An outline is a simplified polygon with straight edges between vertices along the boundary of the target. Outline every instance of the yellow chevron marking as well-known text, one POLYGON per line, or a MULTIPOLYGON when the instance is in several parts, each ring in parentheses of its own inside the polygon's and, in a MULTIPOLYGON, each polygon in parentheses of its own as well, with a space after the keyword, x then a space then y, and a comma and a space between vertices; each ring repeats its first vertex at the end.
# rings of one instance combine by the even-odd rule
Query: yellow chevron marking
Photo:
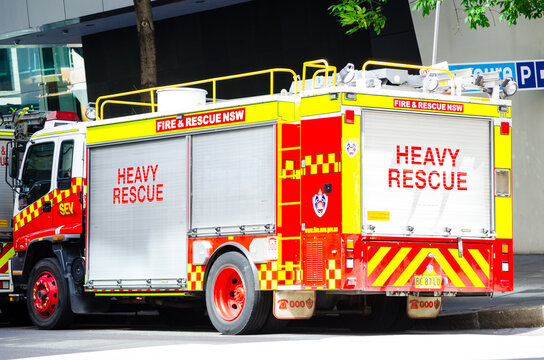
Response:
POLYGON ((382 260, 384 258, 391 248, 392 247, 381 247, 372 258, 368 263, 367 273, 369 277, 370 276, 376 267, 382 260))
POLYGON ((391 275, 405 258, 409 252, 411 248, 401 248, 399 251, 381 273, 372 286, 383 286, 384 284, 391 275))
POLYGON ((0 258, 0 267, 1 267, 8 262, 9 259, 15 255, 15 251, 13 247, 12 247, 4 256, 0 258))
POLYGON ((421 249, 415 257, 394 284, 394 286, 404 286, 408 281, 414 274, 416 270, 426 258, 428 253, 425 249, 421 249))
POLYGON ((425 249, 432 253, 435 257, 435 259, 439 264, 442 269, 443 270, 454 285, 456 287, 465 287, 464 283, 462 281, 457 274, 453 269, 448 262, 440 252, 438 249, 425 249))
POLYGON ((485 287, 485 286, 464 257, 460 258, 458 256, 458 250, 454 249, 450 249, 449 251, 459 264, 467 276, 475 287, 485 287))
POLYGON ((469 252, 473 257, 486 276, 488 279, 489 277, 489 264, 485 258, 484 258, 479 250, 475 249, 470 249, 469 252))

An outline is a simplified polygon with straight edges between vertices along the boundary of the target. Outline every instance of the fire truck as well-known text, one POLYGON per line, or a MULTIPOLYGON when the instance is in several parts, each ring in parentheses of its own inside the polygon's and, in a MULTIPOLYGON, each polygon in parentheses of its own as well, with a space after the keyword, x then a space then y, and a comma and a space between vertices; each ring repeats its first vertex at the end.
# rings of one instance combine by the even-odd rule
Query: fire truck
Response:
POLYGON ((2 174, 3 178, 0 182, 0 313, 0 318, 20 323, 26 322, 27 316, 21 316, 21 304, 10 304, 8 294, 14 291, 10 268, 10 258, 16 254, 13 245, 13 230, 12 221, 14 208, 13 203, 13 179, 7 177, 8 152, 23 154, 30 137, 37 131, 42 130, 46 121, 61 120, 79 120, 77 114, 72 112, 54 111, 42 112, 25 107, 8 115, 0 115, 0 144, 1 148, 0 165, 5 170, 2 174))
POLYGON ((428 67, 369 61, 359 71, 351 63, 339 71, 325 60, 305 61, 301 77, 291 69, 278 68, 105 96, 96 99, 95 122, 49 121, 30 138, 18 169, 17 152, 9 151, 14 185, 13 249, 8 251, 9 292, 13 300, 25 299, 33 324, 44 329, 64 328, 76 314, 106 311, 113 298, 156 306, 167 304, 182 307, 191 300, 202 300, 213 326, 223 334, 254 334, 276 319, 306 319, 325 312, 359 313, 361 322, 374 320, 380 327, 392 326, 407 314, 411 318, 433 318, 439 314, 443 297, 461 295, 489 295, 513 290, 511 123, 511 97, 518 87, 512 79, 501 80, 496 73, 472 75, 470 70, 449 71, 446 66, 428 67), (266 94, 226 100, 217 97, 217 87, 229 80, 265 76, 270 86, 266 94), (137 114, 108 117, 107 109, 147 109, 137 114), (287 77, 292 86, 275 93, 280 77, 287 77))

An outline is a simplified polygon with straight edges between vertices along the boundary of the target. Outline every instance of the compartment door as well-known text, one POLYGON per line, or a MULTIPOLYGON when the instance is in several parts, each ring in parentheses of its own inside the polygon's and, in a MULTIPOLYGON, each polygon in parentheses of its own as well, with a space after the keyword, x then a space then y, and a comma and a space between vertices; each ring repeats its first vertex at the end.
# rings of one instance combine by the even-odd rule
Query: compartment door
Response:
POLYGON ((89 172, 88 183, 89 205, 87 279, 92 281, 95 288, 108 288, 122 286, 122 288, 179 288, 178 279, 187 279, 187 180, 188 176, 187 141, 185 137, 90 148, 89 154, 89 172))
POLYGON ((472 237, 488 237, 494 228, 491 201, 491 128, 489 119, 432 114, 416 114, 401 112, 364 110, 362 124, 362 223, 365 230, 374 229, 374 234, 387 235, 449 236, 472 237))

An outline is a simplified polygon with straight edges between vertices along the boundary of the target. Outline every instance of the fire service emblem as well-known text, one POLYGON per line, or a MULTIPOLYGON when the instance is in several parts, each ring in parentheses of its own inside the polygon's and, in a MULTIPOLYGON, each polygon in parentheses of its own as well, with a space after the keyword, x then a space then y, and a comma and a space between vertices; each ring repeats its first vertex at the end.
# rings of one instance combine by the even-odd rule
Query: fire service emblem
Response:
POLYGON ((323 194, 321 189, 319 189, 319 192, 313 196, 313 202, 312 200, 314 210, 316 214, 318 217, 322 217, 326 211, 328 203, 328 198, 326 194, 323 194))
POLYGON ((351 139, 346 143, 345 148, 347 155, 351 158, 353 158, 357 153, 358 148, 356 143, 351 139))

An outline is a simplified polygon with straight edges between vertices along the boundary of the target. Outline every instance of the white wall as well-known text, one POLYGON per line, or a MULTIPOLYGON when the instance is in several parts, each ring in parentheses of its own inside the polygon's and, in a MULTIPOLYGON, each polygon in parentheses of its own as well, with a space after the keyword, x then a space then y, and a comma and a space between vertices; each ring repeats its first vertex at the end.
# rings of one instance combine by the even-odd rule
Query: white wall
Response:
MULTIPOLYGON (((519 91, 512 99, 513 135, 513 179, 514 213, 514 249, 516 253, 544 253, 544 89, 543 90, 519 91)), ((437 61, 447 61, 451 63, 491 62, 500 61, 544 59, 544 20, 519 20, 517 26, 510 27, 506 24, 498 21, 498 15, 495 15, 495 25, 491 17, 491 28, 472 30, 464 22, 464 15, 459 8, 459 25, 456 19, 455 9, 451 0, 445 0, 441 7, 437 61)), ((423 64, 427 65, 431 64, 434 24, 434 12, 424 19, 419 12, 411 12, 423 64)))

